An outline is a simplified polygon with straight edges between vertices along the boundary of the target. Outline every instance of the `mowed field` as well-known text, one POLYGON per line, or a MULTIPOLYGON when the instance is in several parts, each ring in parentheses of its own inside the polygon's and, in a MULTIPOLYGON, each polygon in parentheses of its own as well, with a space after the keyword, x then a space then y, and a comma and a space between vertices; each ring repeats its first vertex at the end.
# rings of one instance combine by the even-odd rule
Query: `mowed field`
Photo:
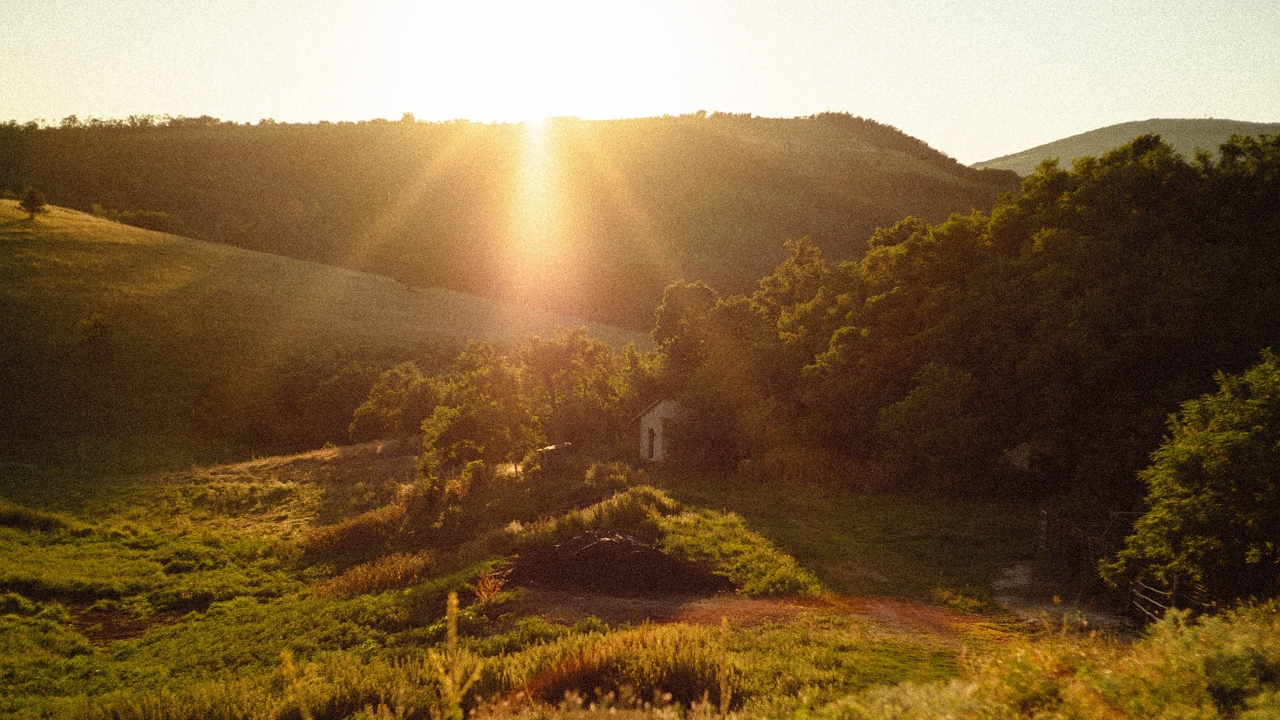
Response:
POLYGON ((31 221, 12 201, 0 200, 0 413, 4 455, 24 465, 95 464, 169 466, 190 461, 241 456, 258 448, 232 447, 225 439, 224 427, 249 421, 273 406, 283 381, 336 355, 391 358, 427 357, 446 362, 469 337, 511 346, 530 333, 549 333, 557 325, 588 324, 593 334, 613 343, 648 342, 641 334, 534 311, 445 290, 410 288, 383 277, 139 229, 57 207, 31 221))

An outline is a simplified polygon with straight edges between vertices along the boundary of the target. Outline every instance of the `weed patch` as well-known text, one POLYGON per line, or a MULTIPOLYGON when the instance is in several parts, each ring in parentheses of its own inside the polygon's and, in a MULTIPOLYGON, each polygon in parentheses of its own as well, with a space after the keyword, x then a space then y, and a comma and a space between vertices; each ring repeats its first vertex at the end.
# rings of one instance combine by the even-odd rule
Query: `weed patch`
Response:
POLYGON ((322 597, 347 597, 409 587, 423 577, 432 562, 432 553, 423 551, 415 554, 397 553, 353 567, 338 576, 316 586, 316 593, 322 597))

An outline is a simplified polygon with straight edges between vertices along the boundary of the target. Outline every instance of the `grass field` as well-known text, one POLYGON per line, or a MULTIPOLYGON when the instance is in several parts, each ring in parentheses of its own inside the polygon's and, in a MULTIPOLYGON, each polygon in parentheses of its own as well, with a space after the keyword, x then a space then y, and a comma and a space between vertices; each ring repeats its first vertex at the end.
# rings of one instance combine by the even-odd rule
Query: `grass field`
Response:
MULTIPOLYGON (((956 676, 961 643, 990 644, 992 623, 937 634, 909 624, 883 622, 836 599, 787 553, 786 543, 766 540, 757 522, 688 501, 678 506, 638 486, 597 506, 581 491, 566 490, 555 522, 514 522, 495 535, 482 527, 498 527, 526 501, 517 494, 486 496, 487 523, 476 523, 476 542, 451 541, 424 554, 416 580, 323 596, 316 591, 360 559, 308 555, 308 538, 319 528, 333 528, 393 502, 413 480, 412 447, 364 445, 118 481, 110 485, 82 479, 5 485, 0 518, 0 711, 22 717, 91 715, 99 711, 137 718, 142 697, 166 698, 163 715, 217 718, 219 702, 275 713, 291 701, 281 686, 281 651, 287 651, 312 684, 312 711, 319 717, 344 717, 397 683, 425 683, 428 705, 433 674, 425 668, 426 651, 444 640, 444 592, 457 589, 465 596, 460 621, 463 650, 487 663, 476 689, 488 698, 532 686, 553 702, 569 686, 664 690, 688 706, 708 683, 715 697, 721 664, 730 663, 734 707, 755 714, 791 713, 884 683, 927 682, 956 676), (530 591, 508 588, 482 603, 465 587, 500 554, 590 528, 631 532, 650 521, 673 553, 710 562, 733 578, 747 595, 817 593, 808 600, 738 600, 700 612, 734 617, 726 631, 693 619, 672 624, 611 627, 591 618, 567 624, 540 617, 530 591), (635 514, 632 499, 659 497, 654 521, 635 514), (359 685, 351 673, 387 684, 359 685)), ((827 528, 842 505, 827 505, 814 519, 827 528)), ((902 521, 928 524, 940 518, 917 508, 902 521)), ((847 531, 812 541, 846 541, 858 534, 847 531)), ((536 482, 582 483, 570 477, 536 482)))
MULTIPOLYGON (((530 333, 549 333, 556 326, 584 323, 444 290, 412 289, 387 278, 143 230, 57 207, 31 221, 12 201, 0 200, 0 423, 4 431, 2 454, 27 465, 77 467, 90 472, 168 467, 266 452, 248 439, 227 437, 227 427, 250 425, 273 408, 283 382, 333 356, 451 358, 469 337, 510 345, 530 333)), ((588 323, 592 333, 615 344, 648 341, 643 335, 588 323)), ((22 464, 6 467, 8 472, 24 472, 22 464)))
POLYGON ((717 715, 723 706, 736 718, 1274 717, 1280 690, 1277 607, 1263 604, 1196 623, 1172 616, 1133 643, 1085 631, 1070 623, 1016 626, 984 606, 965 613, 919 599, 943 587, 981 595, 1002 563, 1026 557, 1029 533, 1017 506, 959 505, 765 484, 733 476, 651 475, 667 492, 635 484, 600 502, 578 475, 510 477, 480 496, 481 520, 410 554, 396 551, 395 537, 357 557, 317 547, 314 537, 389 514, 413 483, 412 446, 368 444, 120 480, 110 486, 81 479, 0 485, 0 715, 19 718, 427 718, 477 709, 481 716, 674 718, 717 715), (556 619, 534 589, 500 586, 480 596, 485 574, 501 557, 587 529, 652 534, 674 554, 697 558, 735 579, 739 594, 653 601, 655 622, 606 624, 588 612, 608 600, 577 589, 578 619, 556 619), (462 595, 462 608, 450 623, 443 610, 450 590, 462 595))
POLYGON ((1034 557, 1036 511, 1023 504, 982 501, 940 500, 862 495, 820 485, 796 488, 783 494, 772 483, 751 481, 732 474, 717 475, 673 473, 661 476, 659 484, 684 503, 734 512, 815 573, 826 586, 839 592, 929 598, 945 592, 984 595, 1006 565, 1034 557))

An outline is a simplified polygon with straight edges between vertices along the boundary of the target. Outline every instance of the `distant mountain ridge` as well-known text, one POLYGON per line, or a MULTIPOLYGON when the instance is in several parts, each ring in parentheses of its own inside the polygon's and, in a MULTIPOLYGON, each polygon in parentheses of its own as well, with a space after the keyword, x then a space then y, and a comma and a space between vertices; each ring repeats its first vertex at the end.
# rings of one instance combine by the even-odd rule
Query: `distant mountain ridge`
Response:
POLYGON ((1263 123, 1222 119, 1150 119, 1123 123, 1097 129, 1041 145, 1016 153, 972 164, 972 168, 1010 170, 1024 176, 1031 174, 1039 164, 1048 158, 1058 158, 1062 167, 1070 167, 1071 160, 1084 156, 1098 156, 1143 134, 1158 134, 1179 153, 1190 160, 1198 148, 1216 154, 1219 146, 1232 135, 1270 135, 1280 133, 1280 123, 1263 123))
POLYGON ((677 278, 705 280, 722 292, 748 292, 786 256, 783 240, 808 236, 833 260, 861 258, 871 233, 910 214, 935 223, 954 213, 989 209, 999 194, 1019 187, 1013 173, 970 168, 889 125, 839 112, 785 119, 722 113, 599 121, 556 118, 537 124, 388 122, 240 125, 207 118, 83 122, 69 118, 59 128, 0 123, 0 191, 39 186, 51 203, 87 211, 96 203, 115 211, 168 213, 202 239, 382 275, 417 287, 439 287, 647 332, 664 287, 677 278))

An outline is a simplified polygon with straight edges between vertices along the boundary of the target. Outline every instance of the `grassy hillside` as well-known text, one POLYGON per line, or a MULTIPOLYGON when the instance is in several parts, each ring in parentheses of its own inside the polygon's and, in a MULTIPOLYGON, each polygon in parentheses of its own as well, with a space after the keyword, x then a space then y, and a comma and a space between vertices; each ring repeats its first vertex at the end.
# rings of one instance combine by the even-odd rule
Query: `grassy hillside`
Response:
POLYGON ((678 277, 705 280, 725 293, 747 290, 785 256, 783 240, 809 235, 835 259, 861 257, 871 231, 911 214, 936 222, 955 212, 989 208, 998 193, 1018 186, 1012 174, 970 169, 892 127, 839 113, 786 120, 717 114, 610 121, 553 120, 541 125, 382 122, 246 126, 201 119, 132 127, 103 124, 42 129, 0 124, 0 188, 20 192, 27 183, 42 188, 51 202, 87 211, 94 202, 112 210, 169 212, 205 239, 380 274, 422 287, 442 287, 647 331, 664 286, 678 277))
POLYGON ((1069 168, 1072 159, 1084 156, 1099 156, 1144 134, 1157 134, 1176 151, 1190 160, 1197 150, 1204 150, 1216 155, 1219 147, 1232 135, 1272 135, 1280 132, 1280 123, 1261 123, 1216 119, 1152 119, 1113 125, 1069 137, 1012 154, 972 164, 973 168, 1008 170, 1023 176, 1030 175, 1041 162, 1048 158, 1058 158, 1064 168, 1069 168))
MULTIPOLYGON (((842 596, 812 586, 812 577, 750 512, 738 515, 716 509, 734 494, 728 484, 710 483, 704 500, 676 503, 632 470, 613 489, 592 485, 581 470, 502 477, 469 497, 456 530, 424 534, 420 519, 405 511, 419 489, 406 447, 370 444, 125 480, 114 485, 69 481, 0 485, 0 713, 16 717, 288 717, 345 718, 381 702, 414 718, 433 717, 442 705, 427 651, 442 651, 446 641, 445 594, 460 593, 459 650, 449 660, 486 661, 466 700, 512 698, 517 690, 554 706, 569 689, 612 691, 629 685, 642 702, 690 704, 707 691, 713 704, 727 685, 730 706, 747 717, 780 717, 880 685, 954 678, 965 654, 1008 637, 1009 627, 996 616, 965 614, 903 598, 842 596), (735 594, 641 592, 620 597, 594 591, 595 575, 564 593, 490 574, 494 593, 481 590, 487 571, 585 530, 645 537, 672 553, 693 556, 740 587, 735 594), (802 596, 751 582, 789 572, 802 596), (608 624, 597 618, 621 606, 628 618, 608 624), (577 617, 561 620, 556 601, 572 603, 577 617)), ((835 498, 836 504, 812 506, 810 543, 828 543, 838 564, 861 565, 870 546, 907 558, 918 555, 916 541, 952 515, 938 504, 884 501, 898 528, 894 536, 845 522, 845 532, 831 535, 853 498, 835 498)), ((1033 542, 1023 527, 1013 533, 975 521, 995 534, 953 540, 956 563, 971 575, 989 560, 970 561, 963 550, 997 542, 1014 558, 1033 542)), ((915 577, 943 587, 952 577, 931 565, 915 571, 915 577)), ((617 576, 640 571, 633 560, 601 570, 617 576)), ((995 520, 1013 509, 992 506, 977 517, 995 520)))
MULTIPOLYGON (((308 395, 343 363, 360 362, 364 373, 397 359, 414 358, 428 366, 447 361, 468 337, 506 343, 577 321, 445 290, 410 288, 383 277, 129 227, 58 207, 32 221, 12 201, 0 201, 0 427, 4 456, 26 463, 63 465, 72 461, 96 470, 104 464, 128 467, 180 463, 203 457, 263 452, 290 439, 269 426, 303 409, 308 395)), ((611 342, 646 341, 641 335, 594 324, 591 332, 611 342)))

